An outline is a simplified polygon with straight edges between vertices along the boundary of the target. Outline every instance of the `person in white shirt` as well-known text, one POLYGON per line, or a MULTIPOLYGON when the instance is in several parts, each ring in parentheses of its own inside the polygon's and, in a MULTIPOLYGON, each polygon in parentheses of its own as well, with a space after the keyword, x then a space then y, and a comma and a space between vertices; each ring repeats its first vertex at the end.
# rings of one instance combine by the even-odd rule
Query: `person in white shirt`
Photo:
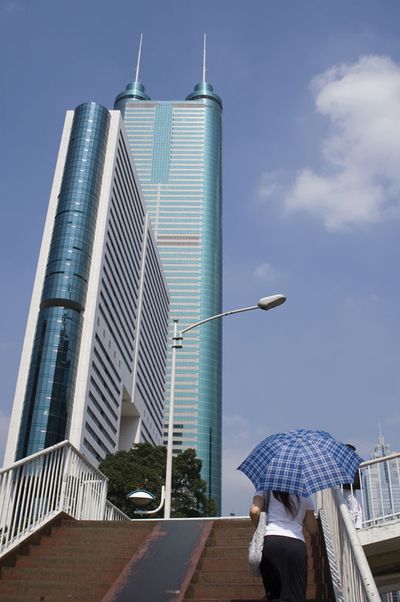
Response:
MULTIPOLYGON (((361 505, 357 495, 361 489, 359 472, 357 472, 352 483, 347 483, 342 485, 342 490, 343 496, 346 502, 351 516, 356 529, 361 529, 362 527, 363 514, 361 505)), ((349 443, 345 445, 354 451, 355 451, 356 447, 349 443)))
MULTIPOLYGON (((263 553, 260 569, 268 600, 284 602, 305 602, 306 598, 307 574, 307 552, 304 537, 303 529, 307 530, 311 535, 317 532, 317 523, 315 518, 311 499, 283 492, 274 491, 270 493, 267 511, 267 523, 265 533, 263 553)), ((264 508, 264 502, 267 498, 266 492, 256 491, 250 510, 250 517, 254 527, 258 524, 260 513, 264 508)))

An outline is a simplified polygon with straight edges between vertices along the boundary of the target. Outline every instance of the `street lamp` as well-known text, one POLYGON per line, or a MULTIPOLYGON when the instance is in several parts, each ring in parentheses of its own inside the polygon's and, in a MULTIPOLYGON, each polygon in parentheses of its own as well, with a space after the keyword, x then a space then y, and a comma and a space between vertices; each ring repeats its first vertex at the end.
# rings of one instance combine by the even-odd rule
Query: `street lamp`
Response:
POLYGON ((281 294, 274 295, 262 298, 258 301, 257 305, 224 312, 210 317, 195 323, 178 332, 178 321, 177 317, 173 320, 174 326, 172 341, 171 381, 169 407, 169 417, 167 441, 166 475, 165 484, 164 518, 169 520, 171 512, 172 465, 173 428, 174 412, 175 385, 176 369, 176 350, 182 348, 183 335, 184 333, 212 320, 219 319, 229 315, 259 309, 266 311, 282 304, 286 301, 286 297, 281 294))
MULTIPOLYGON (((127 494, 126 498, 133 502, 136 506, 143 507, 147 506, 151 502, 155 500, 155 496, 151 493, 146 490, 140 490, 138 489, 127 494)), ((161 489, 161 493, 160 504, 156 509, 148 511, 149 510, 135 510, 133 513, 143 515, 153 515, 160 511, 164 503, 165 495, 165 486, 163 485, 161 489)))

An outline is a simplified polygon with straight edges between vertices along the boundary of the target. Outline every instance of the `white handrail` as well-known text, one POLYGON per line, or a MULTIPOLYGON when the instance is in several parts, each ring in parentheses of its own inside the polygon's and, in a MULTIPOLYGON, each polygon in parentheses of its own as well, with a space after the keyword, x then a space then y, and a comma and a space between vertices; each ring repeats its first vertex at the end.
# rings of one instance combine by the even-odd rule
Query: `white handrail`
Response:
POLYGON ((130 518, 106 500, 109 479, 95 467, 77 450, 67 440, 49 447, 0 470, 0 557, 7 553, 21 543, 24 539, 43 526, 55 516, 63 512, 76 519, 99 520, 130 520, 130 518))
POLYGON ((335 593, 336 600, 342 602, 380 602, 380 597, 367 560, 355 528, 346 503, 339 489, 327 489, 317 494, 317 506, 321 519, 335 593))

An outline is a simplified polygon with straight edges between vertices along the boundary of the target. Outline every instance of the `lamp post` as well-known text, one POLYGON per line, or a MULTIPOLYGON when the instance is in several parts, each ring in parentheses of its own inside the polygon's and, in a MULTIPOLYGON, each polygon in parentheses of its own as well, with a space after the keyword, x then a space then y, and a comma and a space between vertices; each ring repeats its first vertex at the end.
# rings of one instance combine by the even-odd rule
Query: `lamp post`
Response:
POLYGON ((217 319, 230 315, 258 309, 261 309, 266 311, 280 305, 286 301, 286 297, 280 294, 270 296, 261 298, 256 305, 228 311, 210 317, 192 324, 178 332, 178 324, 179 320, 176 317, 173 321, 174 326, 172 340, 171 382, 170 391, 168 432, 167 439, 167 452, 166 467, 165 490, 164 513, 164 518, 169 520, 171 512, 172 463, 173 429, 175 390, 176 366, 176 350, 182 348, 183 334, 208 322, 217 319))

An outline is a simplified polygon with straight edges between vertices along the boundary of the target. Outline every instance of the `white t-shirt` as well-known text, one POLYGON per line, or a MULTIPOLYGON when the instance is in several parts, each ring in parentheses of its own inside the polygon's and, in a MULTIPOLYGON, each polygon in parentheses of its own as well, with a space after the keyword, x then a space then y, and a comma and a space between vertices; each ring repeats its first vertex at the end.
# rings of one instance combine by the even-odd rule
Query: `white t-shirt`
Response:
MULTIPOLYGON (((265 535, 277 535, 295 538, 304 541, 304 536, 302 530, 302 526, 306 511, 314 509, 311 498, 307 497, 297 497, 291 494, 290 497, 298 510, 294 518, 291 513, 285 509, 285 507, 280 501, 276 499, 271 491, 267 515, 267 522, 265 535)), ((263 496, 263 492, 257 491, 255 495, 263 496)))

